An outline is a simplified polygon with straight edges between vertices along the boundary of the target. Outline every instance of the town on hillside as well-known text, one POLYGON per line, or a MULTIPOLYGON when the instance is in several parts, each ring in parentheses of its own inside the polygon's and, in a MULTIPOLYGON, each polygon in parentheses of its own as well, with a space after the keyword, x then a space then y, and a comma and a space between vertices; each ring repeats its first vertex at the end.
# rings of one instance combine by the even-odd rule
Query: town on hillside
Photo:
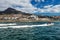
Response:
POLYGON ((43 21, 51 21, 49 22, 54 21, 60 21, 60 16, 41 16, 43 15, 38 16, 34 14, 26 13, 19 11, 16 10, 11 8, 6 9, 5 11, 1 11, 0 14, 0 22, 30 22, 43 21))

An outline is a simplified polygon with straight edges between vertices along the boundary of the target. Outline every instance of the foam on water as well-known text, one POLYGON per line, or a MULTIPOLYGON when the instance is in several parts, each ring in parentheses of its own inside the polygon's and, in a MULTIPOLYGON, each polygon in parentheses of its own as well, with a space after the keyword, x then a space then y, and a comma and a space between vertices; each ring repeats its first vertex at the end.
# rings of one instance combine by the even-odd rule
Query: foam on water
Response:
MULTIPOLYGON (((53 23, 49 24, 45 24, 37 25, 21 25, 9 24, 3 24, 2 23, 3 27, 1 27, 0 28, 21 28, 30 27, 34 27, 45 26, 51 26, 55 24, 53 23), (4 27, 5 25, 7 27, 4 27), (10 26, 7 26, 8 25, 10 26), (15 25, 15 26, 14 27, 14 25, 15 25)), ((1 26, 1 23, 0 25, 1 26)))
POLYGON ((9 28, 7 27, 0 27, 1 28, 9 28))
POLYGON ((34 26, 51 26, 55 24, 53 23, 49 24, 45 24, 39 25, 31 25, 34 26))
POLYGON ((16 23, 10 23, 8 24, 0 24, 0 26, 5 26, 12 25, 16 25, 16 23))

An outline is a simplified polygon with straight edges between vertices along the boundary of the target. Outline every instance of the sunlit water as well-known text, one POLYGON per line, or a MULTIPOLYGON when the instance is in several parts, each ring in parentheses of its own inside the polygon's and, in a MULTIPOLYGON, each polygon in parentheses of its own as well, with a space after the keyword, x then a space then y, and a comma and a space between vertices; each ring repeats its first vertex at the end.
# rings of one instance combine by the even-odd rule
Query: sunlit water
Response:
POLYGON ((54 23, 54 25, 46 26, 40 26, 40 25, 49 23, 47 22, 35 22, 27 23, 29 22, 25 23, 22 23, 16 22, 16 24, 14 23, 0 23, 0 25, 4 25, 2 26, 0 26, 1 27, 9 27, 7 28, 0 28, 0 40, 60 40, 60 22, 51 22, 54 23), (11 28, 14 27, 16 28, 11 28), (7 24, 7 25, 6 26, 6 24, 7 24), (13 25, 12 26, 12 24, 13 24, 13 25), (33 26, 34 25, 36 26, 33 26), (20 28, 17 28, 18 27, 20 28))

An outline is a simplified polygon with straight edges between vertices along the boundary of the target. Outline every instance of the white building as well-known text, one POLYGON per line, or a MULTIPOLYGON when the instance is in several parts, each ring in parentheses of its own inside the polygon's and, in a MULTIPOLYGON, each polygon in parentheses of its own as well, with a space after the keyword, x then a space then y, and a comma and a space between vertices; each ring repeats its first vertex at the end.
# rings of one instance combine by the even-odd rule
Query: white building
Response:
POLYGON ((19 17, 4 17, 5 20, 15 20, 19 17))
POLYGON ((29 16, 34 19, 38 20, 38 16, 34 15, 29 16))

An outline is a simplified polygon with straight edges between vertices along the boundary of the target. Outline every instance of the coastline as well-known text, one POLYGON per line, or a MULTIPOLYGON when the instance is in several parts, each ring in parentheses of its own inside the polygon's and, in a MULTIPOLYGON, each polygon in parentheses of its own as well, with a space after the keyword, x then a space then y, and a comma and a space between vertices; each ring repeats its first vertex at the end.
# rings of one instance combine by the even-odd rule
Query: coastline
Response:
POLYGON ((60 16, 47 16, 39 15, 39 16, 31 13, 27 13, 20 11, 10 8, 6 9, 5 11, 1 11, 0 14, 0 22, 59 22, 60 20, 60 16), (13 11, 12 12, 12 10, 13 10, 13 11))
POLYGON ((21 22, 19 23, 23 22, 21 23, 28 22, 60 22, 60 21, 56 21, 54 20, 52 21, 53 20, 49 21, 45 21, 47 20, 43 21, 41 20, 37 21, 33 20, 35 21, 15 21, 11 20, 13 21, 9 20, 7 21, 3 20, 5 21, 1 20, 0 19, 0 24, 2 21, 2 23, 6 22, 4 23, 12 23, 21 22))

